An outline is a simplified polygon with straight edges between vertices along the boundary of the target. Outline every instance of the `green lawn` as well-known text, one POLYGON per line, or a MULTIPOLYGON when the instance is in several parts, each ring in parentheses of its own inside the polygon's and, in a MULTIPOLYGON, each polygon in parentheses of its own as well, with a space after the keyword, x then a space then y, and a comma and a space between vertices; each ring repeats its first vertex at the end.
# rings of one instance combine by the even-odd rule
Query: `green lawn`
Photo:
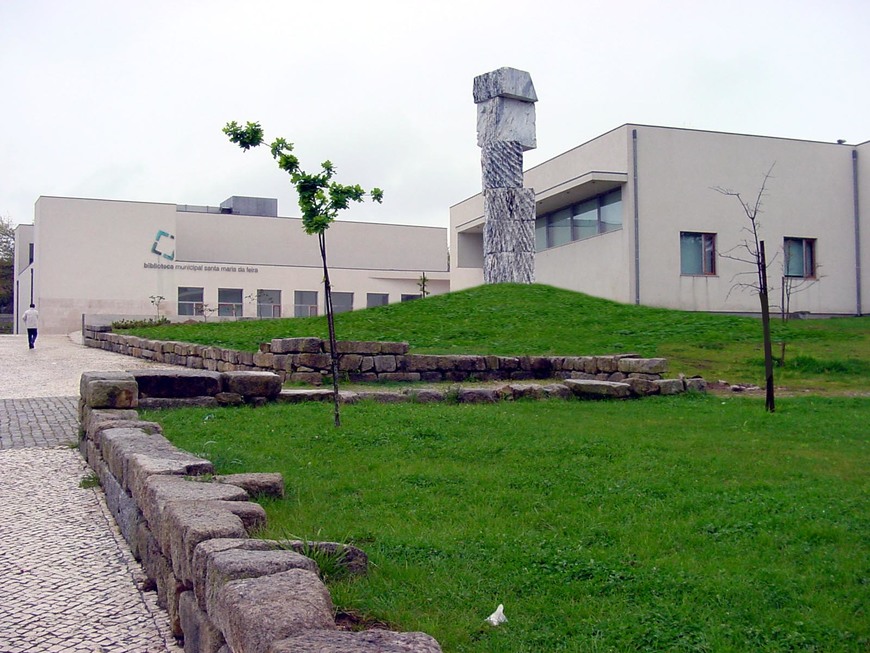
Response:
MULTIPOLYGON (((664 356, 670 360, 672 373, 700 374, 709 379, 745 383, 762 383, 761 325, 757 319, 668 310, 621 304, 547 286, 502 284, 486 286, 405 303, 336 315, 338 339, 408 341, 414 353, 465 353, 511 355, 593 355, 633 352, 646 356, 664 356)), ((775 322, 774 339, 786 342, 786 366, 777 370, 778 383, 819 391, 870 390, 870 317, 775 322), (792 365, 802 357, 806 364, 802 367, 792 365)), ((134 330, 137 336, 215 345, 255 352, 259 343, 282 337, 311 336, 327 337, 325 317, 315 318, 268 320, 166 326, 134 330)))
POLYGON ((446 651, 504 652, 549 651, 867 651, 870 646, 870 451, 867 428, 870 399, 804 397, 781 400, 776 414, 766 414, 760 400, 687 394, 628 402, 524 401, 494 405, 346 405, 342 429, 333 429, 328 404, 179 410, 151 413, 177 445, 213 460, 220 472, 281 471, 287 482, 288 498, 266 502, 270 537, 299 537, 354 542, 369 553, 372 563, 369 577, 330 584, 336 605, 408 630, 423 630, 437 637, 446 651), (482 622, 502 602, 510 622, 496 629, 482 622))
MULTIPOLYGON (((278 471, 285 475, 287 498, 264 502, 270 521, 265 537, 334 540, 358 544, 371 556, 371 573, 363 579, 331 579, 330 586, 337 607, 406 630, 426 630, 449 652, 628 651, 870 651, 870 428, 870 322, 867 317, 774 323, 774 338, 786 343, 784 364, 775 369, 780 392, 776 414, 765 413, 762 400, 736 396, 688 395, 624 402, 524 401, 487 405, 358 404, 342 407, 343 427, 334 429, 329 404, 178 410, 148 413, 177 445, 214 461, 219 472, 278 471), (494 629, 483 621, 502 602, 510 622, 494 629)), ((670 358, 672 372, 745 383, 762 382, 760 323, 754 319, 627 306, 545 286, 498 285, 337 316, 339 339, 407 340, 415 353, 443 353, 588 355, 627 352, 670 358)), ((274 337, 326 336, 324 318, 172 326, 137 330, 138 335, 251 350, 274 337)))

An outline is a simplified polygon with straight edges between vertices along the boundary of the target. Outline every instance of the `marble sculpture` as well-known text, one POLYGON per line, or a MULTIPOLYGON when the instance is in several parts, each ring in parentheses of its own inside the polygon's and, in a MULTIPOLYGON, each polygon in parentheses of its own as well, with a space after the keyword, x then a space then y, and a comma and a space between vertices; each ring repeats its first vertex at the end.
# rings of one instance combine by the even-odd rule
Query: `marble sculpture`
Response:
POLYGON ((535 191, 523 187, 523 151, 536 148, 535 121, 535 103, 537 98, 529 73, 511 68, 500 69, 475 77, 473 91, 474 101, 477 106, 477 127, 478 143, 482 151, 481 159, 484 206, 484 283, 519 282, 534 283, 535 231, 535 191))

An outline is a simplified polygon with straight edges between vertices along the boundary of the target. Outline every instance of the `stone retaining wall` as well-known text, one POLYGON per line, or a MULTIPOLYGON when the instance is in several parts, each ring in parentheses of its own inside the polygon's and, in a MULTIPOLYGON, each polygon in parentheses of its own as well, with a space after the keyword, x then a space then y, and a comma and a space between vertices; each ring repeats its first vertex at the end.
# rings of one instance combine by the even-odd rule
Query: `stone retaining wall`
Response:
MULTIPOLYGON (((645 359, 632 354, 601 356, 517 356, 443 355, 409 355, 407 343, 338 341, 339 368, 348 380, 360 382, 395 381, 413 382, 519 380, 554 378, 622 382, 632 378, 650 381, 661 379, 667 368, 667 360, 659 358, 645 359)), ((244 352, 216 347, 169 341, 152 340, 111 332, 111 327, 85 325, 83 335, 85 345, 153 361, 219 372, 244 370, 275 372, 283 382, 287 380, 320 385, 330 373, 329 343, 318 338, 299 338, 277 339, 261 344, 258 353, 244 352)))
POLYGON ((441 650, 437 642, 427 634, 383 631, 343 632, 336 625, 330 594, 318 576, 316 562, 301 553, 315 551, 336 557, 352 573, 364 573, 368 562, 363 551, 337 543, 257 540, 251 537, 267 520, 262 507, 248 500, 258 494, 283 495, 284 485, 280 474, 250 474, 216 477, 210 461, 177 449, 162 434, 159 423, 140 421, 135 408, 145 405, 177 404, 204 396, 221 397, 229 403, 260 403, 277 397, 282 383, 277 374, 258 372, 172 372, 158 370, 114 373, 89 372, 82 375, 80 410, 82 437, 79 447, 99 478, 110 508, 124 536, 158 594, 158 602, 169 612, 174 634, 183 639, 186 653, 282 653, 291 651, 413 653, 435 653, 441 650))

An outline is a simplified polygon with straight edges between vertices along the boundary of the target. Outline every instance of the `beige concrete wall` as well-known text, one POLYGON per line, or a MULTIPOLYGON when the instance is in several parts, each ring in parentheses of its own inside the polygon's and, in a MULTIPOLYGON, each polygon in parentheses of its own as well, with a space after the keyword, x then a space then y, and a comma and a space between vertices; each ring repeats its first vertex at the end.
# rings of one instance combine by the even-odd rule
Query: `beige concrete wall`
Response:
MULTIPOLYGON (((627 124, 525 172, 525 185, 535 188, 539 214, 551 211, 622 183, 623 228, 618 237, 608 234, 537 253, 536 262, 538 281, 620 301, 634 302, 638 292, 641 304, 680 309, 733 312, 758 312, 757 294, 739 284, 752 282, 752 265, 732 259, 748 257, 744 248, 749 222, 736 199, 714 191, 715 186, 739 191, 744 199, 754 201, 766 172, 773 166, 759 217, 760 235, 766 242, 771 300, 780 305, 783 270, 783 238, 816 238, 817 279, 802 284, 791 296, 790 310, 849 315, 857 311, 856 257, 854 227, 852 151, 859 151, 859 181, 861 202, 862 280, 865 312, 870 291, 870 225, 865 226, 870 205, 870 166, 861 157, 870 157, 869 144, 854 147, 836 144, 627 124), (683 276, 680 272, 680 231, 717 234, 717 274, 709 276, 683 276), (638 204, 639 268, 635 268, 634 204, 638 204), (637 198, 634 193, 632 132, 637 131, 637 198)), ((482 227, 482 196, 477 195, 451 208, 451 250, 461 255, 450 274, 453 290, 482 281, 478 258, 464 251, 472 248, 482 227)))
POLYGON ((143 262, 159 259, 150 251, 158 230, 175 233, 175 204, 165 204, 42 197, 35 204, 35 283, 42 328, 49 333, 68 332, 80 327, 82 313, 147 314, 153 311, 148 295, 158 294, 168 297, 174 296, 174 276, 170 270, 143 270, 143 262))
POLYGON ((865 142, 855 148, 857 160, 859 207, 859 233, 861 252, 860 264, 861 292, 861 314, 870 314, 870 142, 865 142))
POLYGON ((720 255, 747 257, 742 244, 750 237, 746 230, 749 222, 736 199, 714 191, 719 186, 741 192, 744 200, 754 202, 766 172, 773 166, 758 221, 760 237, 766 241, 771 299, 779 303, 783 269, 783 237, 815 238, 819 280, 791 296, 791 310, 818 313, 851 313, 855 307, 851 148, 835 144, 638 126, 638 190, 640 233, 641 304, 692 310, 736 311, 758 311, 758 298, 753 292, 739 287, 740 282, 752 282, 752 266, 720 255), (717 274, 712 277, 680 276, 679 231, 717 233, 717 274))
MULTIPOLYGON (((282 316, 294 316, 294 290, 318 291, 318 313, 324 313, 323 276, 316 239, 305 235, 296 219, 177 212, 175 204, 146 203, 43 197, 37 201, 34 226, 36 245, 35 284, 43 331, 47 333, 68 332, 80 328, 81 315, 145 316, 156 315, 150 296, 162 296, 161 314, 176 318, 178 287, 202 287, 204 303, 217 310, 219 288, 242 289, 244 317, 255 317, 257 289, 282 290, 282 316), (172 261, 151 251, 159 230, 176 238, 162 237, 157 251, 176 254, 172 261), (273 264, 281 260, 301 263, 273 264), (286 240, 299 246, 287 248, 286 240)), ((358 223, 335 223, 328 233, 330 273, 334 291, 352 292, 354 309, 365 308, 367 292, 389 293, 391 303, 400 301, 401 294, 416 294, 421 273, 426 271, 431 295, 448 291, 444 229, 358 223), (421 253, 420 264, 403 270, 389 267, 414 261, 413 252, 421 253), (354 267, 368 262, 370 267, 354 267)))
MULTIPOLYGON (((624 173, 630 172, 630 126, 625 125, 608 132, 532 168, 524 172, 524 185, 535 190, 538 202, 560 192, 565 194, 584 180, 584 176, 591 172, 624 173)), ((578 200, 571 197, 567 197, 560 203, 564 206, 578 200)), ((585 188, 585 196, 592 196, 598 192, 593 188, 585 188)))
POLYGON ((538 253, 536 257, 536 278, 537 282, 625 303, 632 302, 630 290, 630 267, 628 257, 628 229, 623 229, 549 249, 538 253))
MULTIPOLYGON (((300 219, 251 216, 178 212, 178 257, 187 261, 241 264, 263 264, 308 267, 321 267, 317 237, 306 234, 300 219)), ((446 272, 446 230, 442 228, 340 221, 335 221, 326 232, 328 260, 331 268, 394 270, 412 270, 446 272)))

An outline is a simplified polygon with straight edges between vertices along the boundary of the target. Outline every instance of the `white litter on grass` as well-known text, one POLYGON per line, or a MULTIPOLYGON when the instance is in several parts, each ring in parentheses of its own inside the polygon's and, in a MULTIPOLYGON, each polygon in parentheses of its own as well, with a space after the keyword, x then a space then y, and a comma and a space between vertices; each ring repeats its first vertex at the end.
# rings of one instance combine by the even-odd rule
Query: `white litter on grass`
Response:
POLYGON ((508 620, 504 613, 504 608, 503 604, 499 604, 497 608, 485 621, 493 626, 497 626, 501 624, 506 623, 508 620))

